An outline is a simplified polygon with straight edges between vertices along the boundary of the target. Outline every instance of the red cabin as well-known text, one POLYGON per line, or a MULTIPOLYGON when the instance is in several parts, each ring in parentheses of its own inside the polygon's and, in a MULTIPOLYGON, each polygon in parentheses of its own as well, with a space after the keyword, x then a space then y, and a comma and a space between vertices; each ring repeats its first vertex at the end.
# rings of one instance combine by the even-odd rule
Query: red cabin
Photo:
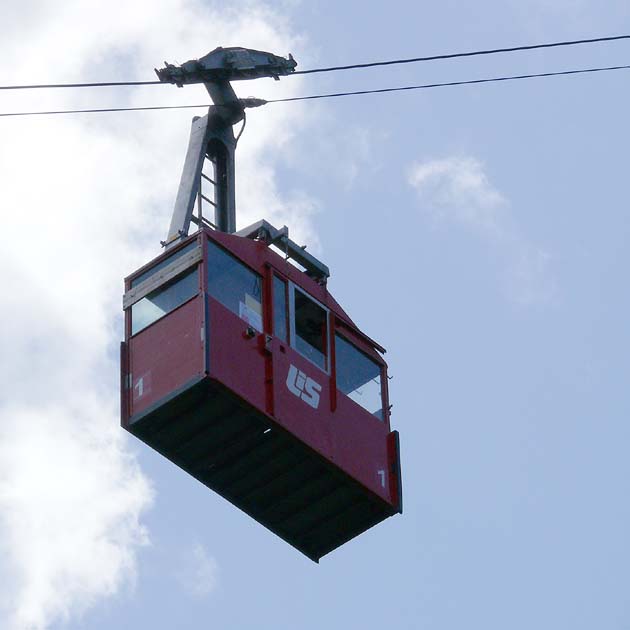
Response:
POLYGON ((381 356, 382 348, 363 334, 324 287, 274 251, 266 242, 204 228, 129 276, 125 282, 125 339, 122 357, 122 426, 314 560, 402 509, 398 435, 390 430, 386 364, 381 356))
POLYGON ((203 58, 158 71, 159 78, 178 84, 204 82, 215 104, 205 117, 193 119, 190 142, 164 253, 125 279, 125 337, 121 352, 121 404, 122 426, 315 561, 330 551, 402 509, 400 461, 397 431, 390 431, 387 367, 382 357, 383 348, 362 333, 326 289, 328 268, 288 238, 288 229, 276 230, 264 220, 235 234, 234 154, 236 142, 231 126, 244 118, 244 108, 262 104, 256 99, 238 99, 227 80, 289 74, 297 62, 252 49, 217 49, 203 58), (215 224, 203 217, 203 203, 214 206, 215 224), (191 220, 201 227, 195 235, 187 236, 191 220))

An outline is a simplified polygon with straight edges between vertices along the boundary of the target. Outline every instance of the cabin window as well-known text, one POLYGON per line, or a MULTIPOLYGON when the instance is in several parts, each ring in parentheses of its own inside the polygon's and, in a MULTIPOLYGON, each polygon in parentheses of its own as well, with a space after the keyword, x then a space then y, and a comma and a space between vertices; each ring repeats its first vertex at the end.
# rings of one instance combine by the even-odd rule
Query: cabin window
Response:
POLYGON ((274 326, 273 331, 275 336, 282 341, 288 342, 288 329, 287 306, 287 286, 285 281, 281 280, 278 276, 273 275, 273 308, 274 326))
POLYGON ((195 267, 177 278, 153 291, 131 306, 132 328, 132 334, 139 332, 160 318, 173 310, 197 294, 199 289, 197 268, 195 267))
POLYGON ((326 310, 300 290, 294 287, 293 291, 292 344, 298 352, 322 369, 328 371, 328 337, 327 326, 328 314, 326 310))
POLYGON ((337 389, 383 422, 383 409, 381 383, 381 366, 351 344, 338 334, 335 337, 335 351, 336 381, 337 389))
POLYGON ((214 243, 208 240, 208 291, 210 295, 261 333, 263 329, 262 316, 262 277, 254 272, 214 243))

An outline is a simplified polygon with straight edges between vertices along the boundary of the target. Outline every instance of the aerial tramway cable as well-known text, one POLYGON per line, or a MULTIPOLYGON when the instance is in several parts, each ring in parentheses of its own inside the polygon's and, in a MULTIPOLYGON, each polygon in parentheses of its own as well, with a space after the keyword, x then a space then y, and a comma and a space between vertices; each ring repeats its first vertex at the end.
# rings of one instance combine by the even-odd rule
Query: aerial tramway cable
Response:
MULTIPOLYGON (((544 49, 556 48, 599 43, 605 43, 630 39, 630 35, 620 35, 536 44, 443 54, 363 63, 310 69, 294 71, 289 76, 368 68, 423 62, 493 55, 544 49)), ((8 85, 0 86, 0 90, 16 90, 39 89, 107 87, 157 85, 165 84, 159 80, 150 81, 118 81, 75 83, 59 83, 20 85, 8 85)))
MULTIPOLYGON (((618 65, 614 66, 569 70, 552 72, 505 76, 468 80, 374 89, 301 96, 265 100, 261 99, 243 99, 251 103, 256 103, 255 106, 267 104, 342 97, 349 96, 387 93, 469 85, 474 85, 539 78, 545 78, 594 73, 598 73, 630 69, 630 65, 618 65)), ((130 107, 62 110, 0 113, 0 117, 34 116, 89 113, 126 112, 131 111, 166 110, 196 108, 207 108, 211 104, 203 103, 192 105, 130 107)))

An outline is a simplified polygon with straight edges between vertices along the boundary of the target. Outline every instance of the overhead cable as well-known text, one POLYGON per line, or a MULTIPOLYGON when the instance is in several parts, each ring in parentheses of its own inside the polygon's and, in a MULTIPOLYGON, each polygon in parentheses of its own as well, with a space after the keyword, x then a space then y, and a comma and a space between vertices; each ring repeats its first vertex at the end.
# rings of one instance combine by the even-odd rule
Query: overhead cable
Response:
MULTIPOLYGON (((630 39, 630 35, 611 36, 574 40, 482 50, 400 59, 327 67, 296 71, 288 76, 356 69, 361 69, 373 67, 462 58, 552 48, 626 40, 630 39)), ((0 90, 49 89, 56 88, 80 88, 155 85, 169 85, 158 80, 151 81, 135 81, 75 83, 18 85, 0 85, 0 90)))
POLYGON ((446 87, 480 84, 538 78, 581 74, 630 69, 630 65, 614 66, 583 69, 554 72, 529 74, 496 77, 490 78, 427 84, 356 91, 332 93, 317 95, 271 99, 266 102, 273 103, 320 99, 357 95, 362 95, 393 92, 427 89, 446 87))
POLYGON ((15 90, 38 89, 67 88, 103 87, 128 86, 153 85, 167 85, 159 80, 153 81, 132 81, 110 82, 75 83, 47 84, 15 85, 10 85, 0 86, 0 90, 15 90))
MULTIPOLYGON (((254 99, 258 105, 266 104, 332 98, 348 96, 374 94, 458 86, 482 84, 539 78, 543 78, 624 70, 630 70, 630 65, 619 65, 617 66, 601 67, 541 73, 505 76, 488 78, 447 82, 406 86, 334 93, 283 98, 266 100, 254 99)), ((210 103, 205 104, 165 106, 133 107, 107 108, 25 112, 0 113, 0 117, 30 116, 68 114, 138 111, 159 110, 168 110, 209 107, 210 103)), ((246 102, 249 99, 242 99, 246 102)))
POLYGON ((357 64, 319 68, 293 72, 292 75, 307 74, 355 69, 361 69, 373 67, 451 59, 498 54, 522 51, 572 46, 576 45, 606 42, 630 39, 630 35, 619 35, 614 36, 575 40, 529 45, 455 53, 419 57, 357 64))
POLYGON ((92 113, 123 112, 132 111, 166 110, 208 107, 212 105, 211 102, 207 104, 191 105, 163 106, 131 107, 107 108, 83 109, 42 111, 22 112, 0 113, 0 117, 30 116, 71 114, 92 113))

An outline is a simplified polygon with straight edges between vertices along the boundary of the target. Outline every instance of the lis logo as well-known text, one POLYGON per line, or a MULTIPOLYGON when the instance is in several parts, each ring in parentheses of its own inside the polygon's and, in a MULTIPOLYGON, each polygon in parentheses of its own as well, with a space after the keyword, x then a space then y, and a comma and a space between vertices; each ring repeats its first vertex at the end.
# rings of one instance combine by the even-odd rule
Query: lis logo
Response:
POLYGON ((290 366, 286 382, 287 387, 291 393, 300 398, 312 408, 317 409, 319 405, 322 386, 292 365, 290 366))

